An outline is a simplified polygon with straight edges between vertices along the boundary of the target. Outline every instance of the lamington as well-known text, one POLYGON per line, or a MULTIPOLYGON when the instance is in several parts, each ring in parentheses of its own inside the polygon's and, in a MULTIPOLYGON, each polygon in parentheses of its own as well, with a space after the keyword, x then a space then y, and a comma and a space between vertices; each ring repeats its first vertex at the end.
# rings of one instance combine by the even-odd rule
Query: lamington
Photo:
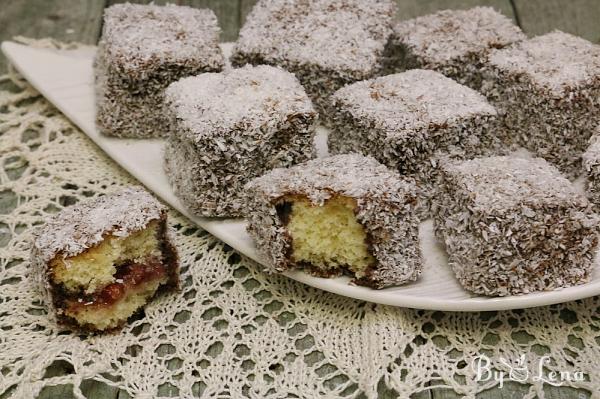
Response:
POLYGON ((222 73, 208 73, 183 79, 171 85, 166 92, 166 111, 172 121, 164 156, 166 173, 176 194, 191 212, 199 216, 224 217, 243 216, 244 193, 243 186, 250 180, 273 168, 289 166, 316 157, 314 141, 317 114, 303 88, 293 74, 277 67, 262 65, 228 70, 222 73))
POLYGON ((396 24, 385 51, 385 63, 387 72, 392 73, 412 69, 432 69, 474 89, 479 90, 483 83, 482 67, 486 64, 491 50, 504 47, 527 38, 521 29, 508 18, 490 7, 477 7, 467 10, 445 10, 432 14, 400 22, 396 24))
POLYGON ((376 0, 367 2, 360 0, 259 0, 248 16, 233 50, 231 61, 234 66, 246 64, 264 64, 279 65, 295 74, 303 85, 321 115, 322 120, 326 122, 327 99, 336 90, 349 83, 370 78, 380 73, 383 65, 382 60, 385 45, 392 30, 392 23, 396 5, 390 0, 376 0))
POLYGON ((563 177, 557 168, 540 158, 525 159, 514 156, 500 156, 461 161, 448 161, 441 164, 440 189, 436 198, 434 225, 436 236, 445 243, 449 263, 459 281, 466 290, 488 296, 504 296, 551 290, 582 284, 590 280, 598 239, 598 217, 593 213, 589 202, 570 181, 563 177))
POLYGON ((372 156, 385 165, 398 170, 401 174, 414 176, 423 188, 423 218, 427 217, 429 196, 433 195, 433 184, 437 158, 443 155, 458 159, 502 151, 505 144, 499 134, 499 124, 496 110, 481 94, 446 77, 436 71, 417 69, 355 83, 342 88, 331 97, 335 110, 332 117, 333 129, 328 138, 329 150, 332 154, 356 152, 372 156))
POLYGON ((595 133, 590 140, 589 146, 582 156, 584 173, 586 178, 586 194, 591 203, 595 206, 596 210, 600 209, 600 125, 595 131, 595 133))
POLYGON ((179 282, 178 254, 169 237, 166 208, 144 190, 137 188, 128 188, 121 191, 86 201, 64 209, 52 217, 38 230, 32 249, 32 266, 41 288, 56 316, 58 322, 84 331, 104 331, 118 329, 135 313, 142 308, 160 291, 171 291, 177 289, 179 282))
POLYGON ((150 5, 138 5, 126 3, 111 6, 105 10, 103 30, 94 64, 97 112, 96 119, 100 132, 109 136, 133 138, 163 137, 168 130, 162 107, 164 89, 171 83, 183 77, 195 75, 204 72, 220 71, 224 65, 224 60, 219 44, 219 27, 214 13, 210 10, 171 5, 164 6, 150 5))
POLYGON ((516 141, 530 151, 554 164, 570 178, 576 177, 581 171, 581 157, 594 130, 600 123, 600 47, 585 40, 559 31, 551 33, 518 43, 508 48, 492 52, 486 72, 490 81, 495 82, 485 94, 503 115, 507 130, 513 134, 516 141))
POLYGON ((316 276, 325 277, 337 276, 343 273, 353 276, 355 284, 367 286, 377 289, 405 283, 417 279, 422 269, 422 258, 419 246, 418 233, 419 221, 414 212, 417 194, 414 182, 385 167, 374 159, 356 154, 344 154, 326 158, 319 158, 287 169, 279 168, 251 181, 246 185, 248 202, 248 231, 255 242, 257 250, 269 271, 279 272, 291 269, 301 268, 316 276))

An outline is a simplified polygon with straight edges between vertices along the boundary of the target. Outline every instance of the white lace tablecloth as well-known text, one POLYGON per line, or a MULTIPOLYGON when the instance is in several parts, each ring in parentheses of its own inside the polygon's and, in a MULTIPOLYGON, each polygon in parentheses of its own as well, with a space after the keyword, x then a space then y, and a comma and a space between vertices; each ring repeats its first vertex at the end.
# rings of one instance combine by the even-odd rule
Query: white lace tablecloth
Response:
POLYGON ((354 397, 373 398, 385 394, 402 398, 441 385, 467 398, 501 383, 496 379, 477 378, 472 359, 484 355, 509 379, 510 362, 530 371, 517 383, 525 398, 544 397, 544 379, 537 378, 540 359, 545 363, 544 372, 580 372, 583 377, 560 381, 576 397, 600 398, 600 302, 597 298, 528 310, 481 313, 446 313, 396 308, 358 301, 314 289, 280 276, 264 274, 259 265, 242 257, 173 211, 170 216, 182 262, 183 292, 161 297, 145 309, 145 316, 129 324, 120 333, 87 337, 65 331, 48 321, 46 305, 34 289, 28 256, 33 227, 66 205, 136 183, 16 74, 0 78, 0 345, 0 394, 10 392, 14 398, 33 398, 46 386, 72 384, 75 396, 82 398, 81 383, 92 379, 118 388, 134 397, 178 396, 278 398, 354 397), (73 367, 69 374, 50 376, 45 370, 58 361, 73 367))

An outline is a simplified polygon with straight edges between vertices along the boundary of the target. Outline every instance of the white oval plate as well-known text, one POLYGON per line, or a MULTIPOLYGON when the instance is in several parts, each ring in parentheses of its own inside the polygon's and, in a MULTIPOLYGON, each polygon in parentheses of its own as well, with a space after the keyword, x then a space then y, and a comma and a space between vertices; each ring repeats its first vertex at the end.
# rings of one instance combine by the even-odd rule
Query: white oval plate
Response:
MULTIPOLYGON (((92 65, 94 48, 59 51, 35 48, 11 42, 4 42, 1 49, 14 67, 43 95, 61 111, 113 159, 128 171, 149 189, 198 225, 248 257, 260 262, 252 242, 245 230, 245 222, 240 219, 215 219, 201 218, 191 215, 173 193, 162 167, 162 140, 129 140, 109 138, 99 135, 94 122, 95 110, 92 65)), ((568 301, 600 294, 600 277, 597 262, 591 283, 561 290, 510 297, 494 298, 472 295, 461 288, 447 264, 445 252, 433 236, 431 220, 422 224, 420 230, 421 246, 425 259, 423 274, 419 280, 407 285, 379 290, 350 285, 348 277, 325 279, 311 276, 301 271, 285 272, 286 276, 314 287, 353 298, 378 303, 411 308, 456 311, 473 311, 496 310, 531 307, 568 301)), ((321 128, 317 143, 321 151, 325 145, 325 130, 321 128)), ((223 49, 227 53, 231 48, 226 44, 223 49)))

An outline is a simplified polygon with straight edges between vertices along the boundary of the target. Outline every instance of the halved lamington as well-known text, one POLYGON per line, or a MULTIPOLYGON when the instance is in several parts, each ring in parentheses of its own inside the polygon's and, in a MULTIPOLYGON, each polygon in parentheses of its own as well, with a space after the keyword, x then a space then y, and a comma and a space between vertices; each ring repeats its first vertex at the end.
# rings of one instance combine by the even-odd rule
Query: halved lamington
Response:
POLYGON ((164 6, 150 5, 139 5, 126 3, 111 6, 105 10, 103 31, 94 65, 96 86, 97 124, 102 133, 110 136, 140 138, 164 136, 168 130, 166 119, 162 111, 163 91, 169 84, 185 76, 191 76, 203 72, 220 71, 225 63, 219 45, 219 29, 216 17, 211 10, 171 5, 164 6))
POLYGON ((586 190, 588 198, 598 209, 600 206, 600 125, 596 130, 594 136, 590 139, 589 146, 586 151, 582 156, 583 162, 583 167, 586 177, 586 190))
POLYGON ((32 255, 32 264, 50 304, 54 309, 59 322, 86 330, 95 331, 111 330, 122 326, 128 318, 150 301, 159 290, 164 291, 178 288, 179 273, 177 252, 169 239, 166 208, 142 189, 129 188, 122 191, 77 204, 63 210, 51 218, 40 228, 33 244, 32 255))
POLYGON ((244 194, 243 186, 250 180, 275 167, 286 167, 313 158, 316 154, 314 139, 317 115, 306 93, 294 75, 280 68, 264 66, 248 66, 219 73, 209 73, 183 79, 171 85, 166 91, 166 112, 172 121, 165 151, 165 169, 170 182, 178 196, 193 213, 204 216, 243 216, 244 194))
POLYGON ((518 143, 538 156, 550 161, 570 177, 576 177, 581 171, 581 156, 588 146, 588 142, 594 130, 600 123, 600 46, 563 32, 557 31, 524 41, 505 49, 494 51, 490 56, 486 79, 494 83, 485 93, 493 104, 503 113, 506 126, 518 143))
POLYGON ((418 68, 435 70, 472 88, 479 89, 483 83, 481 69, 486 63, 491 50, 505 47, 526 38, 522 30, 508 18, 490 7, 476 7, 468 10, 446 10, 397 23, 386 48, 386 69, 391 73, 418 68))
POLYGON ((419 247, 418 232, 419 221, 414 212, 417 188, 413 182, 388 169, 372 158, 353 154, 348 154, 313 160, 287 169, 276 169, 252 181, 247 185, 248 211, 248 229, 265 264, 272 271, 283 271, 296 268, 302 268, 315 275, 323 277, 335 276, 345 273, 352 275, 356 284, 379 288, 401 284, 417 279, 422 269, 422 259, 419 247))
POLYGON ((414 175, 423 187, 425 213, 427 197, 431 195, 437 156, 441 155, 464 159, 498 150, 504 143, 498 137, 498 120, 496 111, 481 94, 434 71, 417 69, 355 83, 338 90, 331 99, 335 109, 333 116, 333 130, 329 135, 329 151, 333 154, 356 152, 371 156, 387 166, 407 175, 414 175))
POLYGON ((598 217, 593 213, 589 201, 553 166, 541 158, 527 159, 503 156, 483 158, 465 161, 450 161, 442 163, 440 188, 436 199, 434 223, 436 235, 445 243, 449 262, 457 278, 464 288, 472 292, 485 295, 502 296, 550 290, 582 284, 590 280, 598 239, 598 217))
POLYGON ((381 71, 383 51, 392 29, 392 22, 395 11, 395 3, 389 0, 376 0, 367 2, 360 0, 259 0, 248 16, 237 41, 231 59, 233 65, 238 66, 249 63, 278 65, 294 73, 303 85, 322 117, 326 119, 326 112, 328 97, 339 88, 349 83, 373 77, 381 71))

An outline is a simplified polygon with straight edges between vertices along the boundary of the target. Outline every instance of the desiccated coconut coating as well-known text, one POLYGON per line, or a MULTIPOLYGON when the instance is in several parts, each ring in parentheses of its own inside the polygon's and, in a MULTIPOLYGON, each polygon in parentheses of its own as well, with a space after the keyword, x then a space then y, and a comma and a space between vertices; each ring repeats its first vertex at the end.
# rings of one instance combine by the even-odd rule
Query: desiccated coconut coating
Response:
POLYGON ((600 126, 595 130, 595 134, 590 138, 589 146, 586 151, 582 156, 584 170, 587 178, 586 183, 587 195, 589 199, 596 208, 596 209, 600 208, 600 126))
MULTIPOLYGON (((497 136, 497 112, 482 95, 467 87, 463 86, 435 71, 418 69, 355 83, 339 90, 331 98, 336 110, 333 116, 333 130, 329 135, 329 151, 334 154, 356 152, 372 156, 382 163, 407 175, 414 175, 424 187, 424 197, 432 196, 432 184, 436 158, 441 152, 456 158, 468 158, 498 149, 501 144, 497 136)), ((424 199, 422 217, 426 216, 428 199, 424 199)))
POLYGON ((597 243, 598 217, 593 213, 589 202, 556 168, 540 158, 528 159, 504 156, 500 157, 478 158, 473 160, 442 162, 439 190, 434 206, 434 221, 436 236, 445 243, 450 265, 464 289, 480 294, 502 296, 548 290, 585 283, 590 279, 597 243))
POLYGON ((178 284, 178 255, 170 240, 167 223, 167 209, 146 191, 139 188, 127 188, 118 192, 82 202, 64 209, 49 219, 38 229, 33 243, 31 259, 34 273, 47 300, 54 308, 59 322, 88 330, 113 329, 125 321, 116 320, 98 329, 96 325, 82 324, 78 319, 79 312, 87 313, 98 312, 105 314, 112 305, 124 305, 128 289, 135 290, 156 277, 154 283, 169 288, 176 288, 178 284), (101 277, 96 273, 105 271, 105 267, 115 273, 101 284, 96 284, 96 278, 101 277), (139 249, 125 248, 131 238, 135 244, 139 249), (136 254, 134 258, 126 257, 128 253, 136 254), (127 276, 128 270, 134 273, 127 276))
POLYGON ((381 59, 386 42, 391 32, 392 19, 395 12, 395 4, 388 0, 378 0, 366 2, 361 0, 260 0, 253 8, 241 30, 231 58, 233 66, 237 66, 249 63, 279 65, 296 74, 320 113, 324 116, 328 96, 343 85, 372 77, 379 73, 381 68, 381 59))
POLYGON ((251 179, 275 167, 285 167, 315 157, 314 141, 315 125, 317 115, 303 88, 292 74, 279 68, 270 66, 246 66, 221 73, 209 73, 183 79, 171 85, 165 95, 167 112, 173 121, 165 152, 165 170, 177 195, 192 212, 204 216, 241 216, 243 212, 243 185, 251 179))
POLYGON ((290 257, 294 244, 286 229, 285 217, 280 208, 290 196, 304 198, 315 206, 322 206, 333 198, 346 197, 356 200, 355 217, 366 232, 369 248, 375 261, 355 283, 378 288, 400 284, 414 280, 421 274, 422 259, 419 247, 418 232, 419 222, 414 211, 416 199, 416 187, 412 181, 385 167, 372 158, 354 154, 344 154, 310 161, 287 169, 275 169, 264 175, 251 181, 246 187, 248 202, 248 230, 267 266, 272 271, 282 271, 297 267, 307 266, 309 272, 316 270, 308 265, 297 265, 290 257))
POLYGON ((520 43, 505 49, 494 51, 490 56, 490 62, 485 72, 489 81, 495 83, 484 91, 492 103, 503 113, 507 129, 519 144, 541 157, 551 162, 570 177, 574 177, 581 172, 581 155, 587 147, 589 138, 600 121, 600 47, 585 40, 559 31, 555 31, 520 43))
POLYGON ((97 123, 101 132, 109 136, 140 138, 163 136, 167 130, 167 122, 162 111, 163 90, 171 83, 182 77, 210 71, 221 71, 225 62, 219 46, 219 29, 216 17, 212 11, 181 6, 138 5, 126 3, 111 6, 105 10, 103 31, 94 65, 96 87, 97 123))
POLYGON ((481 68, 486 63, 489 52, 493 49, 502 48, 526 38, 523 32, 508 18, 490 7, 477 7, 467 10, 445 10, 432 14, 400 22, 396 25, 386 48, 386 68, 390 73, 417 68, 436 70, 474 89, 480 89, 482 82, 481 68))
POLYGON ((129 188, 115 194, 102 196, 90 201, 66 208, 50 219, 39 230, 34 246, 43 262, 47 262, 56 256, 69 257, 78 255, 101 242, 106 234, 111 234, 118 237, 124 237, 145 227, 150 221, 159 219, 164 216, 167 209, 143 189, 129 188))

